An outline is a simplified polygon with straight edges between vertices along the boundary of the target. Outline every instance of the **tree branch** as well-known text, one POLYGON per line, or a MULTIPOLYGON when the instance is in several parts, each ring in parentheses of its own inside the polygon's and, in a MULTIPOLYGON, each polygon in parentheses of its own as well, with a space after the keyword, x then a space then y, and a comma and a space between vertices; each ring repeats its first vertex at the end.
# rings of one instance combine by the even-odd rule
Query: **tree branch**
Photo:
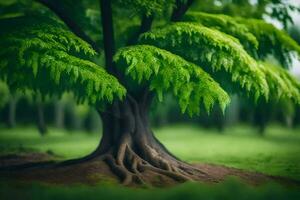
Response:
POLYGON ((183 16, 192 4, 195 1, 193 0, 187 0, 187 3, 185 4, 181 1, 183 0, 176 0, 176 6, 173 11, 171 18, 171 21, 176 22, 176 21, 180 21, 183 16))
POLYGON ((139 32, 139 35, 150 30, 152 25, 152 23, 154 19, 153 15, 147 16, 148 15, 144 15, 142 19, 142 21, 139 32))
POLYGON ((85 33, 71 17, 72 16, 68 16, 64 9, 58 4, 54 1, 48 0, 35 0, 38 2, 49 8, 52 11, 68 26, 73 33, 91 45, 94 50, 99 53, 100 51, 99 46, 85 33))
POLYGON ((112 14, 111 1, 107 0, 100 0, 101 17, 103 33, 104 50, 106 67, 109 72, 116 76, 117 74, 117 70, 115 69, 113 61, 113 57, 115 53, 115 43, 114 36, 113 23, 112 14))
POLYGON ((129 45, 133 45, 133 44, 137 43, 138 39, 141 34, 146 32, 150 30, 152 25, 152 23, 154 19, 154 17, 152 15, 148 16, 147 15, 143 15, 143 16, 140 27, 138 32, 136 33, 129 39, 127 44, 129 45))

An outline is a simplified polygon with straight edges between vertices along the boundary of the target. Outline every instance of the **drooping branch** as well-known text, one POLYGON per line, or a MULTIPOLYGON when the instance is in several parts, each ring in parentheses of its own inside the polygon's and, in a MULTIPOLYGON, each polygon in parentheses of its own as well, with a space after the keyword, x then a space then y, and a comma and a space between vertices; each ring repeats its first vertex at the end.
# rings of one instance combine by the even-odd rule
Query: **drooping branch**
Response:
POLYGON ((73 17, 69 16, 61 6, 55 2, 50 0, 35 0, 38 2, 49 8, 51 10, 68 26, 73 33, 90 44, 95 51, 100 52, 99 45, 98 45, 86 34, 72 18, 73 17))
POLYGON ((157 29, 151 31, 144 34, 140 37, 140 43, 154 45, 172 52, 177 55, 179 55, 185 59, 195 63, 200 66, 202 66, 210 73, 214 73, 216 76, 218 71, 222 73, 222 80, 216 77, 219 81, 226 82, 230 82, 237 85, 231 88, 236 91, 235 87, 242 89, 247 93, 251 94, 255 98, 263 97, 268 98, 269 94, 269 87, 264 74, 260 68, 258 63, 247 53, 242 45, 236 40, 229 37, 223 33, 203 26, 190 23, 177 22, 173 24, 157 29), (230 49, 230 51, 225 52, 224 49, 230 49), (200 52, 201 52, 201 56, 196 56, 200 52), (223 79, 224 77, 228 78, 227 80, 223 79))
POLYGON ((195 1, 193 0, 187 0, 187 2, 185 3, 182 2, 182 0, 176 0, 176 6, 173 11, 171 18, 171 21, 177 22, 175 21, 180 21, 180 20, 192 4, 195 1))
POLYGON ((78 58, 75 54, 84 55, 87 57, 91 57, 95 55, 95 51, 84 41, 74 34, 62 23, 45 16, 24 16, 15 18, 6 19, 0 20, 0 27, 3 27, 0 33, 0 46, 4 46, 9 47, 0 53, 1 67, 0 79, 4 80, 11 89, 27 89, 40 92, 42 96, 52 95, 55 94, 59 96, 66 91, 71 91, 79 102, 87 101, 91 105, 100 105, 104 103, 112 102, 115 98, 122 99, 126 92, 125 88, 119 83, 115 77, 107 73, 104 68, 85 58, 78 58))
POLYGON ((203 103, 205 109, 209 112, 215 103, 219 103, 223 111, 225 107, 229 102, 229 98, 227 93, 205 72, 199 67, 194 64, 187 61, 180 57, 165 50, 149 45, 136 45, 134 46, 126 47, 119 50, 115 57, 115 60, 118 66, 122 65, 131 66, 124 69, 124 73, 131 77, 133 81, 137 82, 148 81, 150 90, 155 92, 158 96, 158 100, 162 100, 165 93, 171 91, 177 99, 183 113, 186 109, 190 115, 199 113, 200 111, 199 104, 203 103))

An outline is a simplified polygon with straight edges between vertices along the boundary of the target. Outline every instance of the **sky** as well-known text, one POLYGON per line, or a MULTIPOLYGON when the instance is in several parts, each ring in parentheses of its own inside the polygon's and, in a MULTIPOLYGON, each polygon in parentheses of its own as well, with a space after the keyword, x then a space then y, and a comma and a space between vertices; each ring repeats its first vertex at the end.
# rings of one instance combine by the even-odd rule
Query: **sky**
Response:
MULTIPOLYGON (((297 59, 293 59, 293 65, 292 63, 291 73, 295 74, 298 77, 300 77, 300 61, 297 59)), ((295 24, 296 25, 300 27, 300 14, 295 12, 292 15, 293 20, 295 24)), ((300 0, 290 0, 290 2, 298 6, 300 6, 300 0)))

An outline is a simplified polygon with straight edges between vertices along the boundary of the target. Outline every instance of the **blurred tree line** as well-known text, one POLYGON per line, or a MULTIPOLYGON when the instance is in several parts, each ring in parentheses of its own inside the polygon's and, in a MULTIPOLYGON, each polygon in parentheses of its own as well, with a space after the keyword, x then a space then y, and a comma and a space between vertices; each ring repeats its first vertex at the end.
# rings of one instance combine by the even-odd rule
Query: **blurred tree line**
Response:
POLYGON ((278 123, 289 128, 295 128, 300 125, 300 107, 295 105, 289 101, 267 102, 258 102, 257 104, 251 103, 247 99, 241 98, 235 95, 232 98, 231 104, 223 114, 221 110, 215 107, 210 114, 203 113, 198 117, 191 118, 185 114, 182 115, 180 111, 176 106, 176 103, 170 96, 165 103, 159 105, 156 110, 152 110, 151 116, 152 122, 154 126, 161 126, 169 124, 182 123, 188 122, 200 125, 206 128, 217 128, 221 132, 228 126, 244 123, 257 127, 257 133, 264 134, 266 127, 272 123, 278 123))
POLYGON ((24 93, 19 93, 11 94, 6 85, 2 82, 0 82, 0 120, 1 124, 9 128, 13 128, 18 125, 35 124, 41 134, 42 135, 47 134, 47 126, 53 126, 57 128, 64 128, 70 130, 85 130, 92 132, 101 130, 101 120, 96 111, 85 104, 78 105, 76 101, 75 102, 72 94, 66 93, 60 98, 52 98, 42 99, 38 96, 33 96, 28 90, 24 93))

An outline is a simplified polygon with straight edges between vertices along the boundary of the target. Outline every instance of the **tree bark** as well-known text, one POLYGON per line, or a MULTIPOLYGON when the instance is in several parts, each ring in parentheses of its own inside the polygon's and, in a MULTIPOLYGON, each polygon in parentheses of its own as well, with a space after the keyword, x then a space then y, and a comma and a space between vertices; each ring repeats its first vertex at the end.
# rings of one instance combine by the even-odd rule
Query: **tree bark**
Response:
POLYGON ((17 101, 17 97, 13 96, 10 96, 10 98, 8 108, 8 117, 7 121, 9 129, 10 128, 14 128, 16 125, 16 115, 17 101))
POLYGON ((187 0, 187 2, 185 3, 180 0, 176 0, 176 5, 175 9, 174 9, 171 17, 171 21, 176 22, 176 21, 180 21, 183 16, 192 4, 193 4, 194 0, 187 0))
POLYGON ((56 128, 60 128, 60 129, 64 128, 65 115, 64 104, 61 100, 57 99, 56 101, 55 99, 54 106, 55 106, 54 119, 55 126, 56 128))
POLYGON ((138 32, 132 36, 133 37, 129 39, 127 43, 127 45, 133 45, 137 43, 138 41, 139 36, 144 33, 150 30, 154 19, 154 16, 153 15, 147 16, 148 15, 143 15, 141 22, 141 24, 138 32))
POLYGON ((38 101, 36 104, 37 112, 37 126, 40 134, 43 136, 47 133, 47 128, 44 115, 44 110, 42 102, 38 101))
POLYGON ((254 125, 257 126, 258 130, 258 134, 262 136, 265 135, 265 130, 266 132, 267 125, 271 117, 271 113, 269 109, 269 105, 265 102, 259 102, 259 104, 255 107, 254 112, 254 125))

